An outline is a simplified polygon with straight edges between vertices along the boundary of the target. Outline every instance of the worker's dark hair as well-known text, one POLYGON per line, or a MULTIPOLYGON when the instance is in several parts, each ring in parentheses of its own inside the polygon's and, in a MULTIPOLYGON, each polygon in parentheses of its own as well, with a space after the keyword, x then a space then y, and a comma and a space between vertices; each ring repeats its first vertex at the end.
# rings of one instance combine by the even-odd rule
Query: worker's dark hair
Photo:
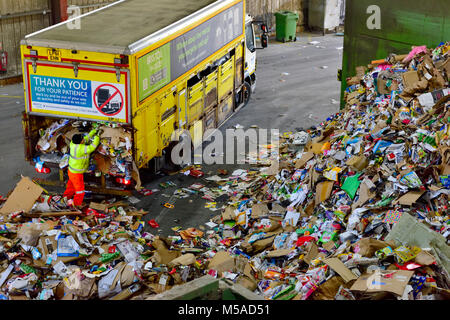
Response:
POLYGON ((83 135, 81 134, 75 134, 72 138, 72 142, 75 144, 79 144, 81 143, 83 139, 83 135))

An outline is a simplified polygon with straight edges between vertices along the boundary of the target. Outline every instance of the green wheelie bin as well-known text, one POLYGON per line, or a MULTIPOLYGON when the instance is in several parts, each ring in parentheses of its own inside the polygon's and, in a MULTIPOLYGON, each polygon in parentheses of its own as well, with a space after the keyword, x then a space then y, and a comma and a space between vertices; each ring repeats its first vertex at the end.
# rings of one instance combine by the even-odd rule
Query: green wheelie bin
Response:
POLYGON ((285 42, 288 41, 296 41, 296 28, 299 17, 297 13, 289 11, 281 11, 275 13, 276 21, 276 37, 277 41, 285 42))

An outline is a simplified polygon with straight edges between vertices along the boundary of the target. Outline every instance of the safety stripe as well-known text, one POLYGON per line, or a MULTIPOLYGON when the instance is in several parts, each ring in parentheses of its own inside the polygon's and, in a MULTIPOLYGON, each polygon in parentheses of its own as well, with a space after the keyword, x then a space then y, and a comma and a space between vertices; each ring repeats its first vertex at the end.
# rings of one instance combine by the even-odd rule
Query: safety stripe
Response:
MULTIPOLYGON (((70 156, 71 158, 77 160, 84 160, 89 158, 89 156, 87 154, 87 147, 85 144, 85 148, 84 152, 85 156, 81 157, 79 157, 73 156, 71 153, 70 156)), ((78 149, 79 145, 78 143, 75 147, 74 153, 76 156, 78 149)))
POLYGON ((69 169, 74 172, 79 173, 83 173, 87 170, 85 169, 78 169, 74 168, 69 165, 69 169))
POLYGON ((71 158, 77 160, 82 160, 90 158, 88 156, 80 157, 75 157, 71 155, 70 156, 71 158))
POLYGON ((84 194, 85 192, 85 190, 81 191, 74 192, 77 194, 84 194))

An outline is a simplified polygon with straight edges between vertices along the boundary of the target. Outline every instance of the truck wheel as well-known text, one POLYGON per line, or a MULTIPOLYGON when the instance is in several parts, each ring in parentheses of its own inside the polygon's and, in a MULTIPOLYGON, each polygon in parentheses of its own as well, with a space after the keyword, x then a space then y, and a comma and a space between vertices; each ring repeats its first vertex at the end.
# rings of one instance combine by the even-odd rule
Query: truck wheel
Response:
POLYGON ((164 160, 165 166, 165 167, 171 171, 177 171, 181 169, 182 167, 179 165, 175 164, 172 160, 171 154, 173 149, 177 144, 178 142, 173 140, 165 150, 164 160))
MULTIPOLYGON (((173 149, 177 144, 182 142, 184 138, 184 134, 180 136, 180 140, 178 141, 174 141, 170 142, 168 146, 166 148, 164 154, 164 162, 169 169, 169 170, 173 171, 177 171, 182 169, 183 167, 182 165, 176 164, 173 161, 171 156, 173 149)), ((191 140, 190 146, 191 156, 194 152, 194 148, 191 140)), ((183 152, 181 152, 181 157, 183 157, 183 152)), ((184 149, 180 150, 183 151, 183 150, 184 149)))
POLYGON ((250 99, 251 95, 251 86, 248 82, 244 82, 243 89, 242 87, 243 101, 243 106, 245 107, 248 103, 250 99))

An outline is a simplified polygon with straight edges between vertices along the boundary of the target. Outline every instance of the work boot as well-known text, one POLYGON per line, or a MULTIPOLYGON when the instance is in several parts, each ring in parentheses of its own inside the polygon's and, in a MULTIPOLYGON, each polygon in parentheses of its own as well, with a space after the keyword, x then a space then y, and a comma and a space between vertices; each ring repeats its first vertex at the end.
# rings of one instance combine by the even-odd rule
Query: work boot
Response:
POLYGON ((76 209, 74 210, 80 211, 85 207, 87 206, 86 203, 83 202, 81 205, 75 205, 73 200, 71 198, 69 201, 68 199, 68 204, 69 208, 76 209))
POLYGON ((60 201, 60 205, 64 207, 68 207, 69 206, 68 203, 69 199, 68 198, 64 196, 65 197, 62 197, 60 201))
POLYGON ((76 210, 81 211, 86 207, 87 207, 87 205, 84 201, 81 205, 75 205, 74 207, 76 210))

